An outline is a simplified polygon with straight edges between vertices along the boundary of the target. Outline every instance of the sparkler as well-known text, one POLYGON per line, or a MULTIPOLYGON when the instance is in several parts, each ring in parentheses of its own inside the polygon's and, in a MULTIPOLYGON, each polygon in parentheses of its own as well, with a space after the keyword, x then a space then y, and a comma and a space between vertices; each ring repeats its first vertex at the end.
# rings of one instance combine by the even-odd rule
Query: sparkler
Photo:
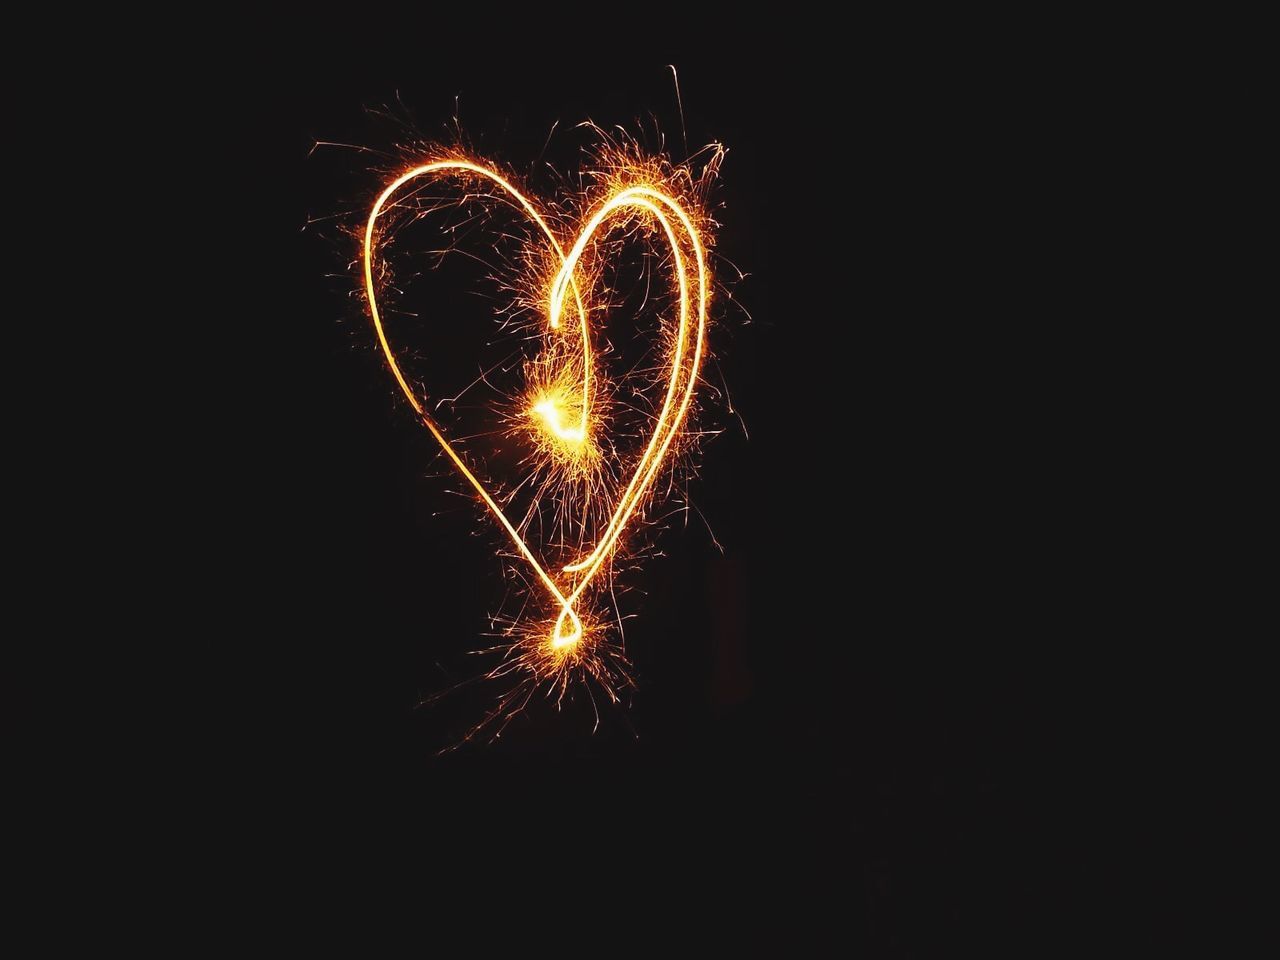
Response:
POLYGON ((595 649, 600 619, 585 607, 603 574, 626 548, 626 537, 653 498, 657 479, 682 443, 705 356, 711 285, 707 238, 714 224, 702 209, 700 189, 715 173, 724 151, 717 147, 698 181, 689 170, 630 150, 615 149, 602 156, 607 174, 583 199, 588 215, 570 243, 561 222, 490 164, 461 154, 445 155, 411 167, 389 182, 373 204, 364 228, 362 256, 364 291, 380 347, 402 393, 445 453, 499 524, 546 592, 556 614, 554 621, 528 633, 509 666, 524 670, 534 682, 555 678, 563 692, 572 667, 606 682, 610 669, 595 649), (526 399, 513 431, 533 446, 545 476, 538 495, 551 500, 557 515, 580 514, 578 558, 557 567, 544 563, 530 544, 527 520, 514 523, 459 453, 406 378, 387 335, 379 307, 380 273, 390 233, 381 231, 379 221, 424 182, 441 179, 479 185, 526 215, 545 241, 548 256, 526 255, 531 274, 523 279, 539 305, 547 346, 541 361, 531 365, 526 399), (625 485, 587 482, 580 503, 569 503, 575 480, 598 480, 609 431, 607 398, 615 388, 593 352, 591 314, 606 310, 595 302, 592 291, 610 247, 602 241, 618 230, 658 237, 667 255, 678 319, 666 337, 665 390, 643 449, 625 485), (596 498, 617 496, 606 522, 590 523, 592 489, 596 498))

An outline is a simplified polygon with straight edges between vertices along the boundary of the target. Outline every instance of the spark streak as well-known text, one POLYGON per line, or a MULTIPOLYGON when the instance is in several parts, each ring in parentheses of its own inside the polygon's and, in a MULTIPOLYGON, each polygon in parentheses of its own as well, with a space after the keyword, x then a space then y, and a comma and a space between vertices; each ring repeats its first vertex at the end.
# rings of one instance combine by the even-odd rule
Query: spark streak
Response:
POLYGON ((619 551, 626 532, 644 506, 688 416, 705 353, 710 287, 706 244, 698 226, 701 214, 688 212, 672 177, 664 182, 655 165, 622 163, 571 244, 564 245, 549 219, 530 198, 490 166, 457 155, 418 165, 392 180, 379 195, 366 221, 362 254, 365 293, 381 349, 399 387, 430 432, 500 524, 547 591, 559 613, 543 642, 553 661, 580 647, 587 635, 578 606, 597 577, 619 551), (579 334, 576 355, 552 357, 561 366, 552 384, 535 391, 527 410, 531 428, 555 447, 564 464, 583 463, 598 454, 594 442, 606 432, 596 412, 600 375, 593 355, 587 295, 599 268, 584 269, 606 235, 618 228, 639 223, 656 224, 670 254, 679 318, 670 346, 666 391, 645 447, 593 548, 552 575, 482 482, 472 472, 406 380, 385 331, 379 308, 375 263, 378 253, 378 221, 405 187, 422 179, 438 177, 480 178, 489 182, 540 229, 559 266, 545 286, 545 321, 549 330, 560 330, 566 306, 576 310, 579 334))

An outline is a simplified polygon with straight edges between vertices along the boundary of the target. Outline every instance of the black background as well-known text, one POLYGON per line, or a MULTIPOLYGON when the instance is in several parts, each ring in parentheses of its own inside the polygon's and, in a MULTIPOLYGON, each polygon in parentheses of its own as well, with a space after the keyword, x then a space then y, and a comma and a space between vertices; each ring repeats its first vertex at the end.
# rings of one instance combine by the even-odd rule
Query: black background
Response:
POLYGON ((628 870, 656 833, 681 884, 714 873, 766 897, 779 883, 807 891, 818 908, 898 956, 956 943, 990 944, 1051 903, 1073 874, 1070 774, 1086 707, 1070 695, 1079 642, 1053 546, 1073 520, 1054 390, 1063 289, 1043 280, 1048 244, 1034 224, 1069 199, 1051 123, 1059 101, 963 58, 929 66, 888 55, 854 66, 829 49, 784 69, 750 55, 712 65, 695 55, 545 69, 496 58, 461 66, 354 56, 306 46, 255 70, 218 104, 244 154, 234 166, 247 249, 226 266, 239 308, 227 319, 239 345, 217 499, 236 560, 209 615, 236 635, 235 690, 215 710, 214 727, 235 733, 233 791, 247 804, 268 804, 308 837, 405 808, 434 841, 531 835, 580 856, 589 875, 628 870), (667 61, 678 65, 689 144, 726 143, 719 250, 751 275, 735 291, 755 320, 727 317, 713 344, 750 438, 732 424, 706 448, 693 494, 726 550, 722 556, 699 523, 667 532, 636 584, 648 592, 627 630, 639 688, 623 711, 606 711, 598 733, 582 709, 533 709, 499 741, 438 755, 489 702, 484 690, 418 706, 459 673, 499 589, 491 539, 471 537, 473 514, 433 515, 448 483, 432 442, 395 393, 353 290, 356 244, 308 218, 366 206, 380 180, 355 153, 311 150, 317 139, 386 147, 398 134, 364 108, 407 109, 423 136, 444 135, 456 109, 476 150, 519 167, 538 158, 551 123, 560 120, 561 157, 574 158, 566 127, 588 117, 605 126, 656 115, 675 153, 682 137, 667 61))

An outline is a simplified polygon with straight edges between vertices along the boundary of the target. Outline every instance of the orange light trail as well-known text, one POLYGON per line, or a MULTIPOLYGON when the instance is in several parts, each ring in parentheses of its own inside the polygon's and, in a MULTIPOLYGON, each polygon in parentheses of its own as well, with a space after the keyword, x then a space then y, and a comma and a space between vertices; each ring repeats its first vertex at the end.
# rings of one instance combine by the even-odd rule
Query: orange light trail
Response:
POLYGON ((496 170, 464 158, 451 158, 415 166, 389 183, 371 208, 364 232, 363 263, 365 292, 379 343, 400 388, 433 436, 509 535, 516 548, 533 569, 560 611, 547 642, 550 650, 561 655, 584 639, 583 622, 575 607, 618 548, 624 532, 642 506, 688 414, 704 355, 710 290, 706 248, 695 222, 677 199, 653 183, 618 180, 588 218, 567 254, 557 235, 534 203, 496 170), (565 424, 559 397, 548 392, 536 398, 529 409, 547 435, 556 438, 567 457, 586 457, 589 443, 604 427, 593 414, 593 360, 587 310, 580 285, 590 282, 580 267, 590 244, 614 221, 623 223, 640 214, 656 220, 670 250, 679 301, 679 321, 671 351, 667 388, 648 443, 594 548, 582 558, 561 568, 562 582, 551 575, 479 479, 470 470, 408 384, 387 338, 378 307, 374 268, 377 220, 401 189, 419 178, 442 175, 483 177, 499 187, 542 231, 561 266, 550 283, 546 303, 547 325, 559 330, 566 301, 572 293, 581 332, 582 409, 576 426, 565 424), (696 265, 696 278, 689 275, 689 253, 696 265))

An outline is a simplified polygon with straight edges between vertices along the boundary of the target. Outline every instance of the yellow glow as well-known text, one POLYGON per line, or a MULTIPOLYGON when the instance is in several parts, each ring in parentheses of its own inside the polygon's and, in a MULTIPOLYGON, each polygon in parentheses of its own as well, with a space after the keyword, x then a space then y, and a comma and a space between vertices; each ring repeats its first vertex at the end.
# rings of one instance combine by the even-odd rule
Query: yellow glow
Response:
POLYGON ((656 184, 619 181, 593 210, 567 253, 535 205, 496 171, 465 159, 446 159, 415 167, 388 184, 373 206, 365 228, 363 258, 366 295, 379 342, 399 386, 439 444, 499 521, 560 610, 546 645, 561 656, 585 638, 583 624, 575 607, 617 549, 623 534, 641 508, 686 418, 703 360, 709 296, 709 278, 705 246, 693 220, 677 199, 656 184), (586 555, 561 569, 565 581, 550 576, 517 529, 459 456, 408 385, 385 334, 378 309, 374 269, 376 221, 395 193, 417 178, 437 175, 470 175, 486 178, 507 193, 544 233, 560 264, 548 290, 547 321, 550 329, 559 329, 566 302, 572 292, 581 331, 581 354, 578 362, 566 366, 531 397, 527 412, 537 428, 569 458, 586 458, 595 454, 590 440, 604 429, 593 414, 592 356, 588 314, 580 287, 588 278, 579 275, 583 253, 612 220, 623 223, 639 215, 656 220, 669 246, 679 300, 679 322, 671 347, 667 389, 647 444, 597 543, 586 555), (581 380, 581 393, 566 379, 581 380))
POLYGON ((553 398, 540 401, 530 410, 539 416, 553 435, 569 444, 579 445, 586 439, 582 427, 563 427, 560 405, 553 398))

